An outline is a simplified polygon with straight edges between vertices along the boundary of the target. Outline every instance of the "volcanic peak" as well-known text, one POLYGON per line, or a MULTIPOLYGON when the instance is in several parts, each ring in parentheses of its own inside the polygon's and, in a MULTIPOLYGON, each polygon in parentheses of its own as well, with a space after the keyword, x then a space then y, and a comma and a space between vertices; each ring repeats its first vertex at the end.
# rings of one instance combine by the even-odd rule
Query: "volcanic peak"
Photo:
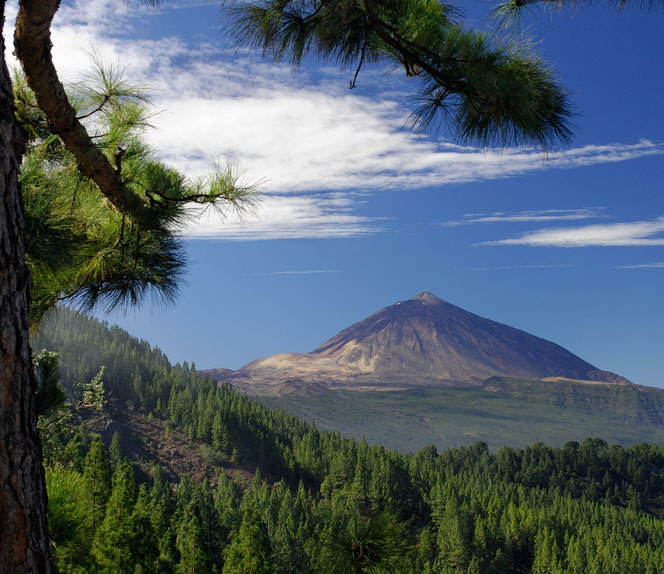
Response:
POLYGON ((433 304, 446 303, 444 301, 432 293, 428 291, 423 291, 411 299, 413 301, 420 301, 427 304, 433 304))
POLYGON ((310 353, 286 353, 259 359, 243 367, 238 373, 249 385, 252 381, 268 385, 286 381, 318 382, 328 386, 371 386, 392 388, 451 382, 477 384, 493 376, 540 379, 555 377, 567 379, 623 383, 630 383, 618 375, 600 370, 558 345, 509 326, 484 318, 444 301, 427 290, 410 299, 384 308, 343 330, 310 353))

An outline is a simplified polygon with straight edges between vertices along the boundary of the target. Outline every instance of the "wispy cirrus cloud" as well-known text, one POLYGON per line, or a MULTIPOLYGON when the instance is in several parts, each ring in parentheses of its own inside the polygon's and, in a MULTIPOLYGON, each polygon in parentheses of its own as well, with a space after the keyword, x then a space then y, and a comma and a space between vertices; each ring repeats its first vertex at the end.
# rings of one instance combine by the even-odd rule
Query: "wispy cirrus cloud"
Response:
POLYGON ((588 225, 574 228, 568 227, 562 228, 544 229, 525 233, 519 237, 481 243, 483 245, 513 245, 559 247, 604 247, 627 246, 659 246, 664 245, 664 216, 653 220, 622 223, 588 225))
POLYGON ((642 264, 628 265, 618 266, 615 268, 622 269, 645 269, 660 268, 664 269, 664 262, 655 262, 651 263, 642 264))
POLYGON ((604 217, 607 216, 601 212, 607 208, 604 207, 596 207, 592 208, 570 209, 556 209, 513 212, 503 212, 464 214, 463 219, 441 222, 440 225, 445 226, 455 226, 482 223, 522 222, 527 223, 549 221, 562 221, 579 220, 604 217))
POLYGON ((268 273, 268 275, 278 276, 281 275, 312 275, 319 274, 338 273, 338 270, 291 270, 287 271, 279 271, 268 273))
MULTIPOLYGON (((383 98, 348 92, 336 69, 321 68, 313 75, 305 70, 295 76, 290 70, 267 63, 251 51, 228 51, 219 47, 217 33, 194 43, 176 35, 159 35, 156 23, 162 15, 136 9, 129 11, 121 0, 75 0, 62 6, 53 24, 53 52, 56 65, 64 79, 75 82, 89 66, 92 46, 102 61, 126 65, 129 77, 151 88, 156 110, 164 110, 152 119, 156 129, 147 135, 163 161, 193 176, 210 170, 221 155, 229 156, 241 163, 255 179, 266 179, 264 190, 269 194, 256 217, 239 224, 205 216, 186 232, 190 237, 238 240, 323 237, 350 237, 383 231, 385 225, 374 216, 357 214, 361 197, 355 192, 377 193, 384 189, 415 189, 512 177, 545 170, 574 168, 664 154, 664 144, 651 141, 589 145, 543 155, 532 149, 483 149, 410 136, 403 128, 409 111, 400 91, 400 78, 395 74, 383 98)), ((167 2, 162 8, 170 13, 210 2, 185 3, 167 2)), ((216 21, 201 23, 202 32, 216 21)), ((369 85, 373 77, 370 72, 363 77, 369 85)), ((8 9, 8 22, 16 11, 8 9)))
POLYGON ((479 267, 467 268, 463 269, 469 271, 492 271, 515 270, 538 269, 567 268, 574 267, 576 265, 568 264, 538 264, 534 265, 524 265, 502 266, 479 267))

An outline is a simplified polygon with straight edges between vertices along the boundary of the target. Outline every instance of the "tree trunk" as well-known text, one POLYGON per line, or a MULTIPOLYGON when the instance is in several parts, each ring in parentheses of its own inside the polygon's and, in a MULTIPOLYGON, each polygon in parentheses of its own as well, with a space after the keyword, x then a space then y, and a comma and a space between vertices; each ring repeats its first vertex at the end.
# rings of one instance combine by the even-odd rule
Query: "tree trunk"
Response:
MULTIPOLYGON (((13 113, 13 97, 10 77, 3 56, 0 60, 0 574, 14 574, 50 572, 46 516, 46 493, 41 451, 37 429, 34 394, 35 384, 31 369, 28 316, 30 275, 25 261, 24 218, 23 204, 17 179, 22 149, 22 138, 13 113)), ((4 18, 4 0, 0 0, 0 48, 4 54, 4 39, 1 35, 4 18)))

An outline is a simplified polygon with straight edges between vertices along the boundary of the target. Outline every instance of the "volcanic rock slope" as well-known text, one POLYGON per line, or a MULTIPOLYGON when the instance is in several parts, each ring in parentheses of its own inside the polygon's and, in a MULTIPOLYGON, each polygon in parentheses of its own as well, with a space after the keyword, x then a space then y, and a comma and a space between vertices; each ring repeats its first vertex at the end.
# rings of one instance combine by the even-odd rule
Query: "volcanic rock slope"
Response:
POLYGON ((444 301, 426 290, 411 299, 391 305, 352 325, 324 343, 311 353, 299 354, 295 353, 279 354, 253 361, 230 376, 227 371, 216 376, 251 392, 287 393, 293 385, 317 383, 333 388, 346 387, 380 389, 388 390, 423 385, 458 384, 477 384, 492 376, 502 376, 537 379, 556 377, 579 380, 629 384, 628 380, 613 373, 602 371, 558 345, 509 326, 483 318, 444 301))

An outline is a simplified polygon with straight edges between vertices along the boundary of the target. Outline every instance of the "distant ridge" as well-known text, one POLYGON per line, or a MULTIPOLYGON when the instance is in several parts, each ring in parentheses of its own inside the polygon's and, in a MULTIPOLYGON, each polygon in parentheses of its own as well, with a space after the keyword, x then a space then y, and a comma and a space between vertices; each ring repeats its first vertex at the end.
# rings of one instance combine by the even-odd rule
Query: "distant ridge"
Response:
MULTIPOLYGON (((332 388, 345 387, 383 389, 406 388, 419 385, 461 384, 477 384, 492 376, 539 379, 556 377, 584 381, 599 381, 618 384, 631 384, 628 380, 614 373, 601 370, 554 343, 509 326, 481 317, 442 300, 427 290, 410 299, 384 308, 343 330, 310 353, 299 354, 295 353, 279 354, 253 361, 235 373, 219 372, 215 378, 226 380, 251 392, 271 394, 270 387, 279 384, 279 395, 284 392, 284 383, 289 382, 288 392, 307 383, 322 383, 332 388)), ((217 370, 207 371, 214 377, 217 370)))

